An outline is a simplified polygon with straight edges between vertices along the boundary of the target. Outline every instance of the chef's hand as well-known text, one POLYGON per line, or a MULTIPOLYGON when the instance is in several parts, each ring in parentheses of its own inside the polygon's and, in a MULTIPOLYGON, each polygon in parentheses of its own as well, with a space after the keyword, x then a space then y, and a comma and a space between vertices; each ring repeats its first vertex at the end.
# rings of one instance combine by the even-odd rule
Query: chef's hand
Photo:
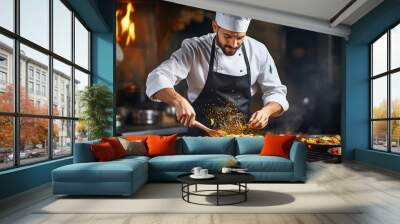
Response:
POLYGON ((182 124, 188 127, 193 127, 195 121, 195 117, 196 115, 194 110, 192 106, 186 99, 182 97, 183 98, 179 99, 175 105, 176 111, 177 120, 182 124))
POLYGON ((274 102, 268 102, 263 108, 258 111, 255 112, 251 117, 248 124, 248 127, 252 129, 262 129, 268 124, 269 116, 276 117, 281 115, 283 111, 283 107, 278 103, 274 102))
POLYGON ((256 111, 251 117, 248 124, 248 127, 252 129, 261 129, 265 127, 268 123, 268 122, 270 115, 269 111, 267 109, 263 108, 263 109, 256 111))
POLYGON ((172 88, 163 88, 155 93, 152 97, 175 107, 176 111, 177 120, 184 125, 188 127, 192 127, 194 125, 195 117, 195 112, 193 108, 189 102, 172 88))

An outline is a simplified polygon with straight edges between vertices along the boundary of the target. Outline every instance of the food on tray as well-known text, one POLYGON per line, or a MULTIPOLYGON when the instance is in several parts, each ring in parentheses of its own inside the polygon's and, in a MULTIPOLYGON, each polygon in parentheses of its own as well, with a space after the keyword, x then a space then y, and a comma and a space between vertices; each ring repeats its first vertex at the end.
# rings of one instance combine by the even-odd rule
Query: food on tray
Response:
POLYGON ((299 140, 304 143, 308 144, 323 145, 340 145, 341 143, 341 139, 340 135, 326 136, 324 136, 320 135, 322 136, 310 137, 300 137, 299 140))
POLYGON ((259 135, 253 134, 228 134, 224 136, 233 137, 256 137, 259 135))

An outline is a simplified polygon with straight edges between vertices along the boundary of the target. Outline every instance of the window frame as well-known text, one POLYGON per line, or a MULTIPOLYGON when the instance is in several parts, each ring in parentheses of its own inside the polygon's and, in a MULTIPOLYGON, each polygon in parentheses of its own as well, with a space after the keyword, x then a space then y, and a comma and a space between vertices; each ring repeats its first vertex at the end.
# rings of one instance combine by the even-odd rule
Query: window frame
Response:
POLYGON ((0 71, 0 85, 4 85, 7 84, 7 77, 8 79, 7 74, 5 71, 1 70, 0 71))
POLYGON ((5 62, 4 65, 0 64, 0 90, 1 92, 4 84, 4 88, 6 88, 6 87, 8 76, 7 72, 8 68, 8 63, 9 59, 8 59, 7 55, 0 53, 0 58, 3 58, 5 62), (4 75, 4 81, 2 77, 2 76, 4 75))
POLYGON ((391 104, 391 82, 392 76, 400 71, 400 67, 391 69, 391 30, 397 26, 400 26, 400 20, 394 23, 383 32, 370 42, 368 43, 369 51, 369 149, 375 151, 384 152, 394 154, 400 154, 400 152, 392 152, 391 126, 391 122, 399 120, 400 122, 400 117, 392 117, 391 104), (373 81, 382 77, 386 77, 387 93, 387 103, 386 107, 387 113, 386 118, 373 118, 373 81), (379 74, 373 75, 373 44, 378 40, 385 35, 387 33, 387 64, 387 68, 385 72, 379 74), (373 127, 372 123, 375 121, 387 121, 386 127, 387 125, 386 151, 380 150, 374 148, 373 139, 373 127))
MULTIPOLYGON (((56 160, 68 157, 73 156, 75 139, 75 130, 76 122, 80 118, 75 116, 75 108, 72 107, 70 116, 59 116, 53 115, 53 58, 67 65, 71 66, 71 89, 72 94, 71 105, 74 105, 76 96, 74 85, 75 79, 75 68, 89 76, 89 81, 88 85, 92 86, 92 66, 91 56, 92 42, 91 44, 92 31, 80 16, 72 8, 65 0, 59 0, 67 9, 71 11, 71 16, 70 20, 71 24, 71 59, 68 59, 54 52, 53 45, 53 0, 48 0, 49 6, 49 45, 48 49, 27 39, 20 35, 20 0, 14 0, 13 3, 14 16, 13 20, 14 32, 0 26, 0 35, 13 39, 13 60, 12 69, 14 81, 14 99, 13 112, 0 112, 0 116, 11 116, 13 120, 13 150, 14 156, 13 166, 0 168, 0 172, 40 163, 52 160, 56 160), (46 115, 20 113, 20 107, 20 43, 48 56, 48 82, 46 88, 48 99, 48 111, 46 115), (48 153, 47 158, 36 162, 21 164, 19 144, 20 138, 20 119, 25 117, 32 118, 46 118, 48 123, 47 149, 48 153), (71 121, 71 153, 67 155, 57 156, 52 155, 54 151, 53 142, 53 122, 57 120, 62 120, 71 121), (81 23, 88 32, 88 70, 75 63, 75 18, 81 23)), ((36 72, 34 68, 33 73, 33 81, 35 86, 36 72)), ((26 73, 27 81, 30 80, 29 73, 26 73)), ((39 83, 41 83, 41 76, 39 76, 39 83)))
POLYGON ((0 52, 0 57, 4 59, 5 63, 5 65, 0 64, 0 68, 3 69, 7 69, 8 65, 8 59, 7 55, 5 55, 1 53, 0 52))

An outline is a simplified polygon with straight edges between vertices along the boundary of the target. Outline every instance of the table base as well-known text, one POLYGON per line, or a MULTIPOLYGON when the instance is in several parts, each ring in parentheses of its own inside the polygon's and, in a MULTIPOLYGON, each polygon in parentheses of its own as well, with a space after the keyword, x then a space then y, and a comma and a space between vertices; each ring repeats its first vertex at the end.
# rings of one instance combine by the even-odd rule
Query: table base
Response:
POLYGON ((227 184, 216 184, 216 190, 198 190, 197 187, 198 184, 190 184, 182 183, 181 192, 182 190, 182 199, 187 202, 190 203, 200 205, 219 206, 228 205, 232 205, 241 203, 247 201, 247 193, 249 190, 247 186, 247 183, 227 184), (216 197, 217 204, 206 204, 190 201, 190 196, 216 197), (230 203, 221 203, 220 201, 221 197, 231 197, 234 196, 241 196, 241 199, 237 201, 230 203), (220 185, 234 185, 238 186, 238 190, 226 190, 220 189, 220 185), (202 192, 215 192, 217 193, 213 195, 207 194, 202 194, 202 192), (194 186, 193 185, 195 186, 195 191, 190 191, 190 186, 194 186))

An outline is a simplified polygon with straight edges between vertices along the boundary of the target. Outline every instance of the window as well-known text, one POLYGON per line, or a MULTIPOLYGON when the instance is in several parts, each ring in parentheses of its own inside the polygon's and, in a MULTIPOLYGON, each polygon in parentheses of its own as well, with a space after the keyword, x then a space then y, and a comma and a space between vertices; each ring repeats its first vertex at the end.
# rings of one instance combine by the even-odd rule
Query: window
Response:
POLYGON ((396 27, 392 29, 390 33, 391 35, 391 44, 390 42, 391 52, 390 50, 391 56, 390 55, 391 60, 391 69, 395 69, 400 67, 400 25, 397 25, 396 27))
POLYGON ((80 92, 84 90, 87 85, 88 87, 89 83, 89 74, 87 74, 78 70, 76 70, 75 73, 75 93, 76 91, 75 98, 75 117, 79 117, 81 112, 81 108, 79 106, 80 100, 79 98, 80 92))
POLYGON ((29 81, 28 84, 28 90, 29 94, 33 94, 34 92, 34 85, 32 81, 29 81))
POLYGON ((49 34, 49 13, 44 13, 49 11, 49 0, 34 0, 36 1, 28 0, 20 0, 20 34, 25 38, 47 49, 49 48, 49 38, 48 40, 49 34))
POLYGON ((1 53, 0 58, 0 67, 6 68, 7 66, 7 59, 6 55, 2 55, 1 53))
POLYGON ((398 24, 388 30, 373 42, 370 44, 371 62, 370 88, 371 102, 371 113, 370 117, 371 123, 371 149, 395 153, 400 153, 400 66, 400 24, 398 24))
POLYGON ((15 30, 14 29, 13 16, 14 18, 14 0, 1 0, 0 3, 0 26, 11 31, 15 30))
POLYGON ((35 76, 37 81, 40 81, 40 70, 38 69, 36 69, 36 76, 35 76))
POLYGON ((86 69, 89 69, 89 33, 87 30, 77 18, 75 18, 75 42, 76 40, 75 47, 75 63, 86 69))
POLYGON ((32 66, 29 66, 29 72, 28 70, 29 79, 32 80, 34 79, 34 75, 33 68, 32 66))
POLYGON ((0 84, 5 85, 7 84, 7 75, 4 71, 0 71, 0 84))
POLYGON ((46 97, 46 86, 42 85, 42 96, 46 97))
POLYGON ((1 53, 0 56, 0 87, 0 91, 6 91, 7 79, 7 67, 8 69, 7 62, 7 57, 6 55, 1 53))
MULTIPOLYGON (((12 113, 14 110, 14 84, 13 80, 14 72, 10 63, 12 60, 6 63, 5 59, 7 58, 9 59, 13 58, 14 54, 13 55, 14 49, 14 44, 13 39, 5 36, 0 33, 0 45, 3 47, 0 47, 0 53, 1 61, 0 72, 2 77, 0 82, 3 82, 0 86, 0 113, 12 113), (6 83, 3 81, 6 80, 6 83)), ((0 1, 0 22, 2 18, 3 9, 1 7, 4 2, 0 1)), ((2 147, 0 142, 0 148, 2 147)), ((1 134, 0 137, 1 140, 1 134)), ((0 162, 1 165, 1 159, 0 162)))
POLYGON ((36 84, 36 95, 38 95, 39 97, 40 93, 40 84, 36 84))
POLYGON ((53 22, 54 23, 53 30, 54 52, 59 55, 71 61, 71 53, 72 43, 71 41, 72 37, 71 32, 72 34, 72 25, 71 21, 72 17, 72 12, 59 0, 53 0, 53 17, 54 15, 53 22))
MULTIPOLYGON (((20 120, 20 142, 19 152, 20 160, 20 164, 22 165, 45 160, 49 159, 49 153, 48 134, 47 136, 48 128, 48 120, 43 118, 21 117, 20 120), (35 133, 35 138, 32 138, 32 133, 35 133)), ((35 104, 41 104, 38 100, 35 104)))
POLYGON ((72 121, 70 120, 65 120, 55 119, 57 120, 53 120, 53 142, 54 148, 53 153, 53 157, 58 157, 66 155, 70 155, 72 152, 71 153, 72 147, 71 149, 72 141, 72 121))
MULTIPOLYGON (((71 66, 65 64, 55 59, 53 61, 54 68, 53 73, 53 80, 54 78, 53 86, 53 90, 55 94, 53 96, 53 114, 60 114, 60 108, 58 107, 62 106, 62 104, 58 104, 59 102, 58 100, 60 96, 60 99, 63 104, 64 102, 64 96, 66 96, 69 98, 66 100, 70 100, 72 101, 72 90, 64 88, 65 83, 69 83, 72 84, 72 70, 71 66)), ((65 116, 72 117, 72 108, 68 108, 62 116, 65 116)), ((69 102, 69 104, 72 104, 72 102, 69 102)))
POLYGON ((6 83, 7 87, 2 90, 0 86, 0 170, 9 169, 25 165, 72 155, 73 145, 76 140, 77 130, 81 140, 87 139, 85 124, 76 128, 79 118, 79 113, 74 113, 74 106, 79 98, 77 94, 81 90, 74 87, 90 86, 90 31, 65 1, 59 0, 0 0, 0 83, 6 83), (18 81, 19 88, 15 88, 15 76, 18 81), (20 22, 14 25, 14 21, 20 22), (20 59, 16 62, 14 58, 20 59), (14 129, 18 130, 14 134, 14 129), (16 89, 19 93, 15 94, 16 89))
POLYGON ((14 131, 13 117, 11 116, 5 116, 0 114, 0 122, 1 126, 0 131, 0 136, 3 136, 2 137, 0 141, 0 150, 1 148, 0 155, 1 159, 0 160, 0 169, 5 169, 10 168, 14 166, 14 140, 13 142, 14 136, 14 131))

